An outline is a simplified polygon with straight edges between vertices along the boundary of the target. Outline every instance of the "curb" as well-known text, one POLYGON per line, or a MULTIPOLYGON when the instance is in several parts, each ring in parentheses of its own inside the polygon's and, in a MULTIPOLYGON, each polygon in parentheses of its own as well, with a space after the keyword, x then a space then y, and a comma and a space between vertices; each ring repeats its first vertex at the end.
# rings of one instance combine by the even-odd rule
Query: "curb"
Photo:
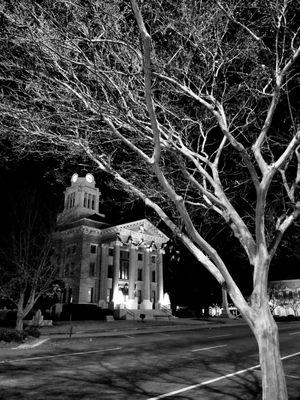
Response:
POLYGON ((16 347, 10 348, 13 350, 17 350, 33 348, 38 346, 51 339, 48 337, 44 338, 33 342, 31 343, 25 343, 20 345, 16 347))
MULTIPOLYGON (((222 328, 238 326, 243 326, 247 325, 246 322, 239 322, 241 323, 227 324, 207 324, 199 326, 195 325, 191 326, 179 326, 179 325, 171 327, 167 326, 159 328, 146 327, 140 328, 128 328, 123 330, 119 330, 115 329, 114 330, 96 331, 80 331, 80 333, 72 332, 71 338, 75 338, 98 337, 113 337, 122 336, 127 334, 134 335, 140 335, 153 333, 174 332, 180 332, 196 330, 222 328)), ((41 337, 46 337, 50 339, 54 339, 63 340, 69 339, 70 331, 59 333, 46 333, 41 337)))

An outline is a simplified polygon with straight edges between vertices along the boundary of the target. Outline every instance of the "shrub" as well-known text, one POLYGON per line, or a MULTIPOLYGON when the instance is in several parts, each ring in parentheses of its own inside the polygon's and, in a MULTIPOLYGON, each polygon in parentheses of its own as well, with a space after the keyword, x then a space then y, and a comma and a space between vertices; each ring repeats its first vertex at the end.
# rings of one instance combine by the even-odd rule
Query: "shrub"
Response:
POLYGON ((23 342, 27 336, 27 333, 24 331, 17 331, 12 329, 8 329, 2 328, 4 329, 0 329, 0 341, 10 342, 14 341, 15 342, 23 342))
POLYGON ((29 326, 26 330, 26 332, 28 335, 29 336, 37 338, 40 337, 40 332, 38 328, 33 326, 29 326))
POLYGON ((146 316, 145 314, 140 314, 140 317, 143 322, 146 316))

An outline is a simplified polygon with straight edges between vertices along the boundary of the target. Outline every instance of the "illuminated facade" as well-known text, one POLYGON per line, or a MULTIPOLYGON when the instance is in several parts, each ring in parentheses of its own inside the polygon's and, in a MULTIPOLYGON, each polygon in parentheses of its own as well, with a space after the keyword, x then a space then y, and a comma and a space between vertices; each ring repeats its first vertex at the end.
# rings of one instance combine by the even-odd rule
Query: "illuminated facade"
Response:
POLYGON ((300 279, 295 279, 291 280, 285 280, 269 281, 269 302, 271 310, 274 315, 281 316, 287 316, 289 315, 300 316, 300 279))
POLYGON ((147 311, 147 315, 155 314, 159 309, 159 313, 166 312, 168 305, 164 303, 163 272, 163 245, 169 240, 165 235, 146 219, 136 221, 114 226, 109 226, 105 223, 103 214, 99 214, 99 191, 96 187, 93 175, 87 174, 84 178, 74 174, 71 180, 71 186, 66 189, 65 196, 64 210, 57 217, 57 230, 54 236, 57 263, 59 267, 59 278, 65 282, 65 291, 61 303, 95 304, 104 309, 109 308, 117 311, 119 317, 134 316, 134 312, 147 311))

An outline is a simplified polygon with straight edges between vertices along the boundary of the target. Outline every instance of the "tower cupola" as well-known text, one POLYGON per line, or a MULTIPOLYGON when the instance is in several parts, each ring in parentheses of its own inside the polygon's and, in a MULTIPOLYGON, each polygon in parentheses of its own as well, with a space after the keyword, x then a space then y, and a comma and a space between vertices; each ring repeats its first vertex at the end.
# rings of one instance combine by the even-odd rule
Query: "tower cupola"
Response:
POLYGON ((71 186, 65 189, 64 196, 64 208, 62 212, 58 216, 57 220, 58 224, 63 224, 68 222, 72 222, 82 218, 87 218, 94 214, 99 214, 99 201, 100 193, 99 189, 95 185, 95 180, 92 174, 88 173, 83 177, 79 177, 77 173, 74 173, 71 178, 71 186))

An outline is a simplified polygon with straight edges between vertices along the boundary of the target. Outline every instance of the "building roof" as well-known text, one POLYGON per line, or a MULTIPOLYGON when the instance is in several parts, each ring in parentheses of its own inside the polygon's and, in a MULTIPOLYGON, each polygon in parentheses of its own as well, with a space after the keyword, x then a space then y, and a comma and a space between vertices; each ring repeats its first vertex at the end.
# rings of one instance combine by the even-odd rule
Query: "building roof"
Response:
POLYGON ((102 230, 102 236, 108 236, 114 233, 116 233, 120 236, 121 240, 128 241, 128 239, 131 239, 133 243, 137 244, 143 241, 148 244, 153 241, 160 244, 166 243, 169 239, 166 235, 157 228, 149 221, 146 219, 142 219, 140 220, 134 221, 110 227, 106 228, 102 230))
POLYGON ((86 233, 92 233, 100 237, 102 241, 114 240, 112 241, 118 240, 124 243, 131 243, 135 245, 145 245, 149 246, 156 245, 161 246, 170 239, 151 223, 146 219, 139 220, 119 225, 111 226, 103 222, 96 221, 93 219, 87 217, 71 222, 65 225, 61 225, 57 227, 57 234, 60 234, 64 232, 68 235, 82 229, 86 233))

